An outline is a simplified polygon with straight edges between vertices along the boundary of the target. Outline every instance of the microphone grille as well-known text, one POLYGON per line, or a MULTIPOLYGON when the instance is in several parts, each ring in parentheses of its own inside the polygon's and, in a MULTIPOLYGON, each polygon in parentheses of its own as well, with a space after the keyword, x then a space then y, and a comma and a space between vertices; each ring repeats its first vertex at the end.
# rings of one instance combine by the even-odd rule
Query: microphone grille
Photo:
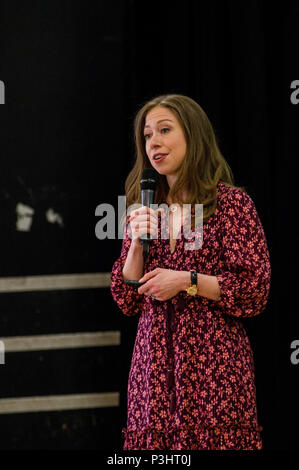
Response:
POLYGON ((142 171, 141 181, 140 179, 140 185, 142 190, 150 189, 155 190, 155 189, 157 182, 157 175, 155 170, 150 168, 147 168, 142 171))

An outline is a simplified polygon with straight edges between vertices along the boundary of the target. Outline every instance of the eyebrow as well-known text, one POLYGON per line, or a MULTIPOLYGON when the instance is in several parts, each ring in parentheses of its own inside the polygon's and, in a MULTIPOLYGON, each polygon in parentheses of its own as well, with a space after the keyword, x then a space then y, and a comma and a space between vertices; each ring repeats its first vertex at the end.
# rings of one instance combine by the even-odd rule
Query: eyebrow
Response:
MULTIPOLYGON (((175 121, 168 119, 162 119, 156 122, 159 123, 164 121, 168 121, 173 122, 175 121)), ((151 127, 147 125, 146 125, 144 128, 151 127)))

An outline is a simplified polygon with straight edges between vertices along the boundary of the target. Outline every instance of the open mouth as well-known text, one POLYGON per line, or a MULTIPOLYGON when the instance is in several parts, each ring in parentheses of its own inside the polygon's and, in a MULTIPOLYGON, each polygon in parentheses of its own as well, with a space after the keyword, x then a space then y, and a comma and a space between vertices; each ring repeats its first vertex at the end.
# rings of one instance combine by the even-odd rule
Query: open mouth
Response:
POLYGON ((167 156, 169 154, 158 154, 160 155, 156 155, 154 158, 154 161, 157 162, 164 160, 167 156))

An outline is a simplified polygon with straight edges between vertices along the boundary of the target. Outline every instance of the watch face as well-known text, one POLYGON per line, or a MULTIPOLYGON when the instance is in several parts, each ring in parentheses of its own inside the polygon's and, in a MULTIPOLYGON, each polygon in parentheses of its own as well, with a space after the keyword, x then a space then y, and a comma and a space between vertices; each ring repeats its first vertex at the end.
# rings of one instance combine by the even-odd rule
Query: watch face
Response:
POLYGON ((191 295, 195 296, 197 293, 197 288, 196 286, 192 286, 188 288, 187 291, 188 294, 191 295))

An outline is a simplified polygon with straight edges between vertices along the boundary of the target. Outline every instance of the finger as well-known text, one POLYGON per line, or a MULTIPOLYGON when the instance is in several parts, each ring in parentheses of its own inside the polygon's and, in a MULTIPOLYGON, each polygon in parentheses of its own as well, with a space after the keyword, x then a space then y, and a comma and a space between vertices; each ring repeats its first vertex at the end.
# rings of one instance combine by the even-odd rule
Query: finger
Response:
POLYGON ((144 284, 138 288, 138 293, 142 295, 142 294, 147 295, 149 295, 148 290, 149 292, 149 288, 147 284, 146 283, 144 284))
POLYGON ((138 210, 139 214, 141 214, 145 215, 146 214, 150 214, 152 210, 153 209, 151 209, 147 206, 141 206, 138 210))
POLYGON ((140 224, 142 223, 146 223, 155 227, 159 226, 158 225, 158 219, 153 217, 149 217, 145 215, 138 215, 140 216, 133 217, 130 219, 129 220, 130 223, 136 223, 140 224))
POLYGON ((156 220, 158 219, 157 214, 158 213, 154 213, 156 212, 152 210, 148 208, 147 207, 148 211, 144 212, 145 211, 140 211, 138 215, 136 217, 139 215, 139 217, 145 220, 151 220, 149 219, 156 220))
POLYGON ((136 210, 132 210, 129 215, 130 218, 132 218, 139 214, 139 209, 134 209, 136 210))
POLYGON ((157 210, 153 210, 153 209, 147 206, 143 206, 135 210, 130 213, 130 216, 134 217, 138 215, 143 215, 156 217, 157 215, 157 210))
POLYGON ((147 225, 143 225, 135 224, 132 228, 132 232, 135 233, 139 233, 139 235, 147 234, 156 235, 157 233, 157 228, 155 227, 150 227, 147 225))
POLYGON ((156 226, 157 224, 158 226, 158 221, 157 219, 152 217, 148 217, 144 215, 139 215, 132 219, 131 222, 140 223, 149 223, 156 226))
POLYGON ((147 212, 147 206, 141 206, 141 207, 130 212, 129 217, 130 220, 132 220, 138 216, 141 215, 145 215, 147 212))
POLYGON ((140 277, 139 282, 146 282, 150 279, 151 279, 157 275, 158 273, 156 269, 147 273, 141 278, 140 277))
POLYGON ((144 213, 149 214, 150 214, 154 215, 156 211, 150 207, 148 206, 142 206, 142 209, 144 209, 144 213))
POLYGON ((131 227, 132 227, 133 232, 137 232, 138 231, 144 233, 149 233, 147 232, 153 233, 157 233, 157 226, 149 224, 149 223, 144 222, 142 223, 133 223, 131 227))
POLYGON ((145 231, 149 230, 153 230, 156 231, 158 226, 153 224, 151 224, 148 222, 144 222, 138 223, 140 222, 135 222, 137 223, 132 224, 133 228, 134 229, 137 225, 140 230, 145 230, 145 231))

